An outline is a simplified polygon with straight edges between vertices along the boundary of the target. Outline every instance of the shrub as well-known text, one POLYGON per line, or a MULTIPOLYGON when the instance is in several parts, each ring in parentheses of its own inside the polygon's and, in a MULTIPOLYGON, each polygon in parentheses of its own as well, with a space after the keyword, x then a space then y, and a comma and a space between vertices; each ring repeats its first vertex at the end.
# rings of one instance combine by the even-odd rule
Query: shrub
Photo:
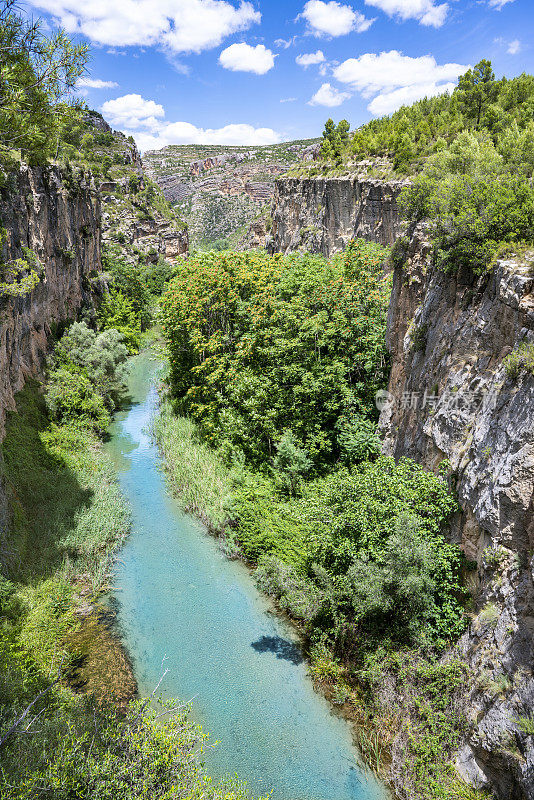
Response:
POLYGON ((47 386, 46 401, 52 419, 60 423, 74 423, 91 428, 100 433, 104 432, 109 425, 111 420, 109 413, 106 408, 102 396, 98 394, 91 382, 84 374, 65 367, 60 367, 50 373, 47 386))
POLYGON ((83 373, 91 382, 104 401, 105 405, 112 410, 116 407, 125 388, 125 365, 128 354, 127 348, 123 342, 123 335, 114 328, 98 334, 89 328, 84 322, 73 323, 56 345, 52 358, 52 364, 56 367, 63 367, 83 373))
POLYGON ((534 375, 534 343, 523 342, 511 353, 504 359, 504 364, 507 376, 511 378, 517 378, 523 372, 529 372, 534 375))

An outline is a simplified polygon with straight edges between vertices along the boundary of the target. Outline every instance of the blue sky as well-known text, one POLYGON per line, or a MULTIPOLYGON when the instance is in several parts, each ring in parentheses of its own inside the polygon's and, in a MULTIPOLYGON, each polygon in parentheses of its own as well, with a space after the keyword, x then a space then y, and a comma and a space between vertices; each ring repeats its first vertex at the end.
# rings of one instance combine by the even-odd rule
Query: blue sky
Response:
POLYGON ((534 1, 530 0, 361 0, 354 2, 317 0, 110 0, 35 0, 28 9, 92 45, 91 69, 80 87, 90 106, 102 111, 113 126, 133 134, 142 150, 178 143, 257 144, 319 136, 327 117, 348 119, 353 127, 422 96, 452 88, 458 74, 484 57, 491 58, 497 76, 534 72, 534 1))

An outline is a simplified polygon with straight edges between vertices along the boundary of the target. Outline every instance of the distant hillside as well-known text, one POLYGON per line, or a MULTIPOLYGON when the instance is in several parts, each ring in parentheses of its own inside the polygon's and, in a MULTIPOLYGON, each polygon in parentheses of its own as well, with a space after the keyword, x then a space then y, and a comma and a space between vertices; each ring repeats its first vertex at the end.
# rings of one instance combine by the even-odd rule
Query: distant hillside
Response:
POLYGON ((259 147, 196 145, 172 145, 157 151, 149 151, 142 157, 146 174, 160 186, 167 200, 175 205, 181 217, 188 223, 191 245, 199 248, 236 246, 254 219, 268 213, 274 190, 274 180, 303 160, 311 160, 320 140, 310 139, 259 147))

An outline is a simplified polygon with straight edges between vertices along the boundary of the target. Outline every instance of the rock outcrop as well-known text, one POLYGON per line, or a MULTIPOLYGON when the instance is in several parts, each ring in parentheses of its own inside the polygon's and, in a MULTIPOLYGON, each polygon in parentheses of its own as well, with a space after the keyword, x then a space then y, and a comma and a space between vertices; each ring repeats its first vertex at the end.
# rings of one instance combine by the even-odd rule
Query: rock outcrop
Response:
POLYGON ((258 147, 197 145, 169 146, 159 151, 148 151, 143 157, 147 176, 157 182, 168 201, 174 204, 188 225, 193 243, 205 247, 215 244, 234 247, 239 246, 250 222, 269 209, 273 196, 275 179, 284 174, 310 152, 309 140, 258 147))
POLYGON ((22 166, 9 189, 3 190, 0 201, 0 220, 5 233, 0 255, 2 274, 0 288, 0 439, 3 434, 6 410, 14 408, 14 394, 23 387, 26 378, 40 376, 47 351, 51 331, 76 317, 82 306, 92 303, 92 280, 97 279, 100 271, 100 200, 89 175, 63 173, 57 168, 33 168, 22 166), (18 265, 13 263, 22 258, 18 265))
POLYGON ((467 270, 451 276, 430 268, 423 226, 414 232, 404 265, 395 267, 387 334, 392 363, 389 391, 380 419, 385 451, 399 458, 407 455, 434 472, 445 459, 450 463, 450 473, 461 507, 451 535, 461 545, 474 570, 467 576, 475 606, 473 619, 454 652, 470 666, 463 704, 471 727, 457 760, 458 769, 473 785, 492 789, 502 800, 534 800, 534 676, 534 586, 533 582, 534 518, 534 374, 528 366, 528 352, 534 361, 534 258, 499 262, 492 271, 479 277, 467 270), (520 347, 525 356, 510 360, 520 347))
POLYGON ((387 245, 392 245, 400 233, 400 220, 397 205, 397 199, 405 183, 400 181, 386 181, 357 177, 316 177, 298 178, 284 177, 276 181, 272 209, 272 232, 266 246, 270 252, 287 252, 300 249, 320 253, 328 257, 333 253, 343 249, 352 237, 361 237, 387 245))

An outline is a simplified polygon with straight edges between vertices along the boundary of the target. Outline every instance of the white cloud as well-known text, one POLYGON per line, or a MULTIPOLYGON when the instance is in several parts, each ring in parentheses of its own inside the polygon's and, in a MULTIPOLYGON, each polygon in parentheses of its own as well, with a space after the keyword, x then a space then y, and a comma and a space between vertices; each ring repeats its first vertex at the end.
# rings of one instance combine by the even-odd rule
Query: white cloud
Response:
POLYGON ((274 67, 274 60, 275 56, 270 49, 261 44, 254 47, 244 43, 236 43, 228 47, 222 51, 219 57, 219 63, 226 69, 233 71, 240 71, 251 72, 260 75, 264 74, 274 67))
POLYGON ((106 101, 102 106, 102 112, 105 118, 113 125, 118 127, 133 128, 145 127, 154 130, 158 127, 160 119, 166 115, 163 106, 151 100, 145 100, 140 94, 128 94, 121 97, 111 100, 106 101))
MULTIPOLYGON (((380 9, 390 16, 395 16, 402 20, 414 19, 426 26, 441 27, 444 23, 449 10, 449 3, 438 3, 437 5, 435 0, 365 0, 366 4, 376 7, 380 9)), ((499 2, 502 0, 491 0, 491 2, 499 2)), ((510 0, 504 0, 505 3, 510 0)))
POLYGON ((106 81, 99 79, 94 79, 85 77, 81 77, 77 82, 77 88, 98 89, 117 88, 118 84, 113 81, 106 81))
POLYGON ((328 3, 321 0, 309 0, 305 5, 303 11, 300 16, 306 20, 311 32, 316 36, 325 35, 335 37, 347 34, 352 31, 365 32, 373 23, 375 19, 368 19, 360 12, 355 10, 350 6, 332 0, 328 3))
POLYGON ((323 83, 317 92, 313 96, 309 102, 310 105, 320 105, 328 107, 335 107, 340 105, 351 96, 350 93, 340 91, 334 87, 329 83, 323 83))
POLYGON ((298 99, 295 97, 286 97, 288 98, 284 98, 280 99, 280 103, 287 103, 294 102, 298 99))
POLYGON ((242 1, 236 6, 226 0, 115 0, 111 2, 97 0, 31 0, 34 6, 51 14, 59 24, 72 34, 83 34, 96 43, 118 47, 133 45, 149 46, 156 45, 173 52, 198 52, 218 45, 229 35, 246 29, 261 20, 261 14, 255 10, 251 2, 242 1))
POLYGON ((302 54, 297 56, 295 60, 297 64, 306 68, 311 65, 319 64, 325 61, 325 56, 321 50, 318 50, 314 53, 308 53, 302 54))
POLYGON ((453 63, 438 65, 433 56, 428 55, 415 58, 405 56, 397 50, 376 54, 368 53, 356 58, 352 58, 343 62, 334 69, 335 78, 361 93, 366 98, 374 98, 368 107, 371 112, 378 115, 389 113, 404 104, 412 102, 423 97, 437 94, 452 90, 456 84, 457 78, 467 70, 469 66, 453 63))
POLYGON ((294 36, 287 40, 282 38, 276 38, 275 43, 276 47, 280 48, 287 49, 294 44, 299 37, 298 36, 294 36))
POLYGON ((433 56, 429 55, 414 58, 405 56, 399 51, 394 50, 378 54, 367 53, 357 58, 350 58, 343 62, 334 69, 334 75, 339 81, 348 84, 362 92, 367 97, 384 89, 389 90, 400 87, 454 80, 468 68, 464 65, 453 63, 438 65, 433 56))
POLYGON ((410 104, 425 97, 429 97, 453 91, 456 85, 455 83, 449 83, 438 85, 434 83, 422 84, 400 88, 392 91, 379 94, 368 106, 368 110, 375 116, 381 116, 389 114, 400 108, 401 106, 410 104))
POLYGON ((125 131, 134 137, 141 152, 151 149, 159 149, 171 144, 200 144, 225 145, 268 145, 277 143, 281 141, 281 136, 271 128, 256 128, 247 124, 230 124, 218 129, 203 129, 186 122, 177 122, 173 123, 164 123, 156 133, 148 133, 141 131, 125 131))
POLYGON ((506 49, 507 53, 511 55, 517 55, 522 49, 522 45, 521 40, 517 39, 509 41, 502 37, 498 37, 494 39, 494 43, 506 49))
POLYGON ((281 136, 271 128, 255 128, 248 124, 230 124, 217 129, 203 129, 185 121, 169 122, 164 120, 165 112, 163 106, 152 100, 147 100, 137 94, 129 94, 103 103, 101 109, 104 116, 111 124, 121 128, 126 133, 133 136, 142 152, 148 149, 158 149, 170 144, 265 145, 277 143, 281 140, 281 136))
POLYGON ((507 4, 511 2, 514 2, 514 0, 489 0, 489 6, 496 9, 496 10, 500 10, 507 4))

